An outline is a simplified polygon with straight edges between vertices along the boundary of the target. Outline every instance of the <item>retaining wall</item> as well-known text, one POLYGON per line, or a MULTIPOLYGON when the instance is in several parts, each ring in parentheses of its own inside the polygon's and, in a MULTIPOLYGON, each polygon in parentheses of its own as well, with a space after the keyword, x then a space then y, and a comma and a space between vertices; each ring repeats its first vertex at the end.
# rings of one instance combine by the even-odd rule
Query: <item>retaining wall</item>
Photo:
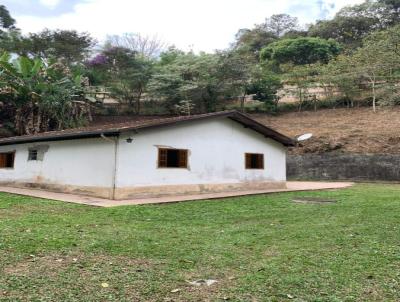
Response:
POLYGON ((380 154, 367 155, 361 154, 330 154, 327 153, 323 154, 287 155, 287 175, 288 179, 306 180, 355 180, 388 181, 400 181, 400 154, 396 155, 380 154))

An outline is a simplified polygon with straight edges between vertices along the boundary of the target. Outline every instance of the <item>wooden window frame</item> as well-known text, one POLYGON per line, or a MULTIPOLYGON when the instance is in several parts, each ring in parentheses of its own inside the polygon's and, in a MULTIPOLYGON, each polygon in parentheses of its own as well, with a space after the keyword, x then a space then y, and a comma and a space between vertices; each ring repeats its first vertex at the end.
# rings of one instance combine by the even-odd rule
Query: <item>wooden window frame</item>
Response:
POLYGON ((246 154, 245 152, 245 169, 248 170, 264 170, 265 166, 264 165, 264 154, 262 153, 251 153, 247 152, 246 154), (259 157, 257 161, 259 161, 257 167, 252 167, 251 164, 251 156, 257 156, 259 157))
POLYGON ((10 151, 8 152, 0 152, 0 156, 7 155, 12 155, 12 166, 10 167, 5 167, 7 166, 4 167, 0 166, 0 169, 6 169, 10 170, 14 169, 15 165, 15 156, 16 152, 14 151, 10 151))
POLYGON ((188 149, 168 148, 158 148, 158 153, 157 168, 164 169, 188 169, 188 156, 189 152, 188 149), (178 151, 179 153, 179 157, 178 162, 179 160, 179 166, 167 166, 168 158, 167 160, 167 155, 169 150, 178 151), (180 156, 184 156, 181 160, 180 156))

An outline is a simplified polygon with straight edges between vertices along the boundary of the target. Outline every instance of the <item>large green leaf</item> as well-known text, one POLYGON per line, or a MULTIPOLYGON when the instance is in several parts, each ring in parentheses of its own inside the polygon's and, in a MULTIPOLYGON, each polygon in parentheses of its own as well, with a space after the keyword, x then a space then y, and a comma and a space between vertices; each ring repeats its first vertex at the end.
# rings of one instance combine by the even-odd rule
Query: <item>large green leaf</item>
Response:
POLYGON ((5 62, 9 62, 11 57, 9 53, 7 52, 5 52, 1 55, 0 60, 0 61, 5 62))
POLYGON ((0 69, 11 75, 15 77, 18 77, 18 72, 15 67, 11 64, 9 62, 0 60, 0 69))
POLYGON ((21 56, 23 57, 19 57, 16 62, 19 69, 19 71, 25 79, 31 75, 32 67, 33 69, 33 64, 32 60, 27 57, 21 56))
POLYGON ((38 74, 42 68, 43 67, 43 63, 41 59, 35 59, 34 62, 33 66, 31 70, 31 75, 34 76, 38 74))

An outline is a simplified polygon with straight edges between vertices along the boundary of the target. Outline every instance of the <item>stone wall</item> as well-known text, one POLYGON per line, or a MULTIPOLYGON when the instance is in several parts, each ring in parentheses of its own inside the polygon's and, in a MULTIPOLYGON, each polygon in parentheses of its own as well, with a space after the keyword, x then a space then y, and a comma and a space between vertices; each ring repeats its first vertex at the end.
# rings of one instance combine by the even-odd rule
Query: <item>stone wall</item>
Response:
POLYGON ((380 154, 367 155, 359 154, 327 154, 288 155, 287 160, 287 176, 289 180, 365 180, 378 181, 400 181, 400 154, 396 155, 380 154))

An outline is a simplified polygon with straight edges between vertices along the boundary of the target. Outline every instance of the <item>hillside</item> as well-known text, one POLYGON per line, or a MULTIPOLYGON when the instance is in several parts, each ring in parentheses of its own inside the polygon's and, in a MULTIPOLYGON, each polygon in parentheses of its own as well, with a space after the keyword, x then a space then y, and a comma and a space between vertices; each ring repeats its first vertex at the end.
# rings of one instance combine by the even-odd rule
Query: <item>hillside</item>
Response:
POLYGON ((371 108, 335 109, 322 110, 315 112, 310 111, 306 112, 293 112, 276 116, 271 116, 259 114, 253 115, 258 121, 292 137, 306 133, 312 133, 314 137, 305 142, 300 147, 290 150, 291 153, 317 153, 334 151, 337 152, 360 153, 383 153, 387 154, 400 153, 400 108, 394 107, 387 107, 374 113, 371 108))

